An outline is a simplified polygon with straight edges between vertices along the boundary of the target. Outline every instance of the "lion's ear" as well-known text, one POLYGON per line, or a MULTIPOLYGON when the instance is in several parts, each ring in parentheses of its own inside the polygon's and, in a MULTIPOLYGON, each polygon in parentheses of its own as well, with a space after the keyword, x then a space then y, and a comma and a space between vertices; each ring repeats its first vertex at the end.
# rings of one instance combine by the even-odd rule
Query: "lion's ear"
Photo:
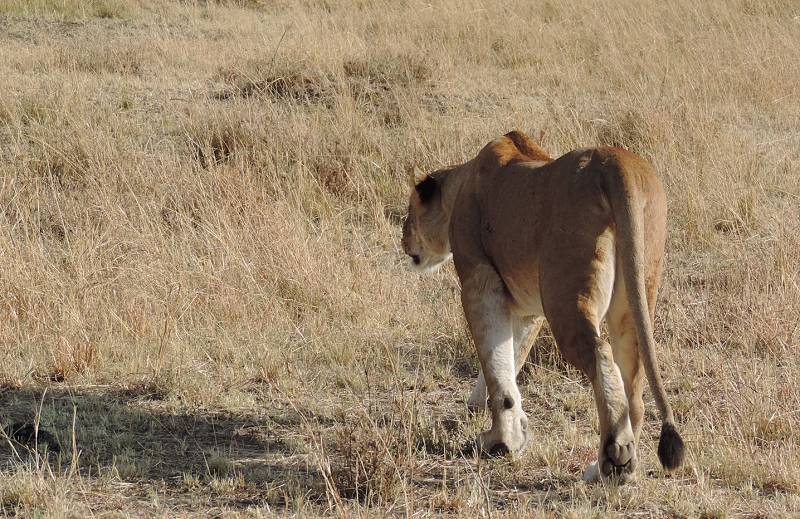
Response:
POLYGON ((419 183, 425 179, 426 174, 422 171, 415 165, 407 168, 407 179, 409 187, 413 188, 419 183))
POLYGON ((427 174, 417 167, 415 166, 412 173, 413 177, 413 181, 414 185, 415 185, 425 180, 427 176, 427 174))
POLYGON ((427 176, 420 182, 416 184, 415 188, 419 196, 422 203, 426 204, 432 200, 436 194, 438 187, 437 181, 431 176, 427 176))

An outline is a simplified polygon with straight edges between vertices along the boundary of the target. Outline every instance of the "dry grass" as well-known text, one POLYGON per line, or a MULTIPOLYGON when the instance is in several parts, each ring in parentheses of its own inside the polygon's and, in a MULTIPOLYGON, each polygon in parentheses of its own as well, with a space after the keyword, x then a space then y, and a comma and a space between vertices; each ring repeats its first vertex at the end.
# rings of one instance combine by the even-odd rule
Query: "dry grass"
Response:
POLYGON ((790 517, 800 514, 800 277, 797 258, 800 254, 800 6, 794 0, 639 2, 425 2, 13 0, 0 3, 0 402, 1 508, 5 515, 56 517, 114 516, 423 515, 489 516, 790 517), (671 209, 668 264, 656 328, 664 376, 689 449, 688 465, 672 477, 662 476, 654 452, 657 422, 649 404, 639 481, 626 487, 586 486, 578 479, 595 450, 597 424, 589 386, 559 359, 545 333, 520 381, 536 441, 521 461, 485 461, 462 455, 461 448, 485 423, 463 409, 477 363, 461 316, 456 279, 450 269, 428 279, 409 272, 398 246, 408 170, 464 161, 489 140, 513 128, 544 133, 543 145, 554 154, 601 142, 625 145, 651 160, 667 185, 671 209), (36 422, 41 434, 22 438, 15 427, 36 422))

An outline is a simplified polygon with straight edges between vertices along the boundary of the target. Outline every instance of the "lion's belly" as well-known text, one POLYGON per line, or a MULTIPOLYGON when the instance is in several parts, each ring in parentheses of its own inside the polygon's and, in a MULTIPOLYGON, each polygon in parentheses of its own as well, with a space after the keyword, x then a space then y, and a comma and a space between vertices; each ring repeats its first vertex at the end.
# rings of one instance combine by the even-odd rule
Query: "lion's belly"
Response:
POLYGON ((511 297, 511 309, 515 314, 523 316, 544 316, 539 286, 538 277, 533 273, 527 272, 525 273, 512 273, 502 276, 511 297))

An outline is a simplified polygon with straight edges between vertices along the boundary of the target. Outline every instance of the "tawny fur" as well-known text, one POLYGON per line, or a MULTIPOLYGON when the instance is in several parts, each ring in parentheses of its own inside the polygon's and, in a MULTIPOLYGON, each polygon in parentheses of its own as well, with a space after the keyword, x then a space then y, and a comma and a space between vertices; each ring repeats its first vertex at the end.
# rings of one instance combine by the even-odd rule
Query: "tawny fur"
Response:
POLYGON ((483 407, 487 398, 493 426, 478 437, 478 446, 485 451, 519 453, 530 438, 515 377, 529 350, 523 330, 538 330, 543 316, 548 320, 563 357, 586 375, 592 383, 600 421, 601 434, 597 464, 586 472, 589 478, 612 476, 627 480, 633 473, 643 416, 643 372, 647 375, 663 424, 659 453, 663 466, 674 470, 683 460, 683 444, 677 432, 655 359, 652 323, 663 260, 666 231, 666 201, 662 186, 651 167, 637 155, 622 149, 606 147, 573 151, 555 160, 523 133, 514 131, 488 144, 469 162, 435 172, 412 191, 402 247, 424 271, 436 268, 452 255, 462 287, 462 302, 481 364, 480 379, 469 401, 473 407, 483 407), (608 319, 610 344, 600 338, 600 322, 608 319))

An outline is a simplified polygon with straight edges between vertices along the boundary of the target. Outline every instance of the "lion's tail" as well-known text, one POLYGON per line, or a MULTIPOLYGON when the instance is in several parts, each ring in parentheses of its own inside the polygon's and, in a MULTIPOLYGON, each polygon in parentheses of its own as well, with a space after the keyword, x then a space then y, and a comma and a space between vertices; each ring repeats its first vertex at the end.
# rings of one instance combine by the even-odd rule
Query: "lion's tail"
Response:
MULTIPOLYGON (((624 173, 618 157, 619 151, 602 148, 595 151, 592 163, 601 170, 606 194, 610 203, 617 230, 616 237, 628 301, 634 319, 640 354, 645 370, 662 422, 658 451, 658 456, 665 469, 671 470, 681 466, 684 456, 684 444, 676 429, 673 413, 666 394, 657 363, 652 327, 648 306, 644 274, 644 237, 643 233, 644 205, 639 188, 635 184, 636 172, 632 175, 624 173)), ((650 167, 642 161, 642 168, 650 167)))

